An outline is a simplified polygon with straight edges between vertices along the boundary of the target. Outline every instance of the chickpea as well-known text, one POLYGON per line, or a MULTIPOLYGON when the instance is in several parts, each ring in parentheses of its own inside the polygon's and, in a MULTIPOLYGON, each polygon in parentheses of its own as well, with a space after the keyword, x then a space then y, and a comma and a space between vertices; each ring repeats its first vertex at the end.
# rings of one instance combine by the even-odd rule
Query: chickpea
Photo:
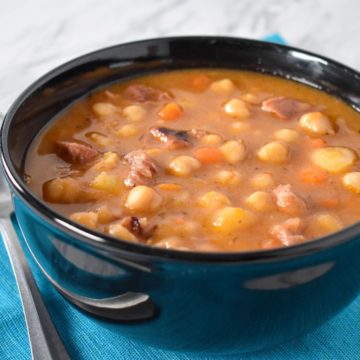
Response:
POLYGON ((289 153, 288 149, 286 145, 278 141, 274 141, 265 145, 261 148, 259 150, 257 154, 259 159, 265 162, 277 164, 281 164, 285 162, 287 160, 289 153))
POLYGON ((104 102, 97 102, 99 103, 95 103, 92 108, 95 113, 100 116, 107 116, 112 115, 118 112, 119 109, 114 105, 112 103, 104 102))
POLYGON ((109 234, 114 237, 124 240, 132 242, 138 242, 138 240, 134 234, 133 234, 126 228, 118 222, 117 222, 110 225, 106 228, 108 234, 109 234))
POLYGON ((219 80, 212 83, 210 87, 211 90, 218 93, 225 94, 229 94, 234 91, 235 91, 236 88, 234 84, 231 80, 226 78, 226 79, 219 80))
POLYGON ((239 171, 235 170, 220 170, 215 176, 215 181, 221 184, 222 185, 237 185, 241 183, 242 177, 239 171))
POLYGON ((150 187, 142 185, 139 185, 130 190, 126 199, 125 206, 130 210, 136 212, 153 212, 157 210, 161 206, 162 202, 162 198, 160 194, 158 194, 155 190, 150 187))
POLYGON ((123 189, 123 187, 122 183, 119 178, 116 177, 116 176, 103 171, 93 179, 90 183, 91 188, 99 190, 114 194, 120 194, 123 189))
POLYGON ((132 124, 128 124, 123 126, 116 132, 116 134, 117 136, 126 138, 134 136, 138 133, 138 127, 132 124))
POLYGON ((218 209, 214 214, 211 219, 211 226, 213 231, 227 237, 236 235, 240 231, 248 228, 252 226, 256 223, 256 216, 251 212, 238 207, 232 207, 228 206, 223 208, 218 209))
POLYGON ((103 224, 104 224, 108 223, 116 219, 118 217, 111 211, 110 211, 109 207, 105 205, 104 205, 97 209, 97 219, 98 223, 103 224))
POLYGON ((275 185, 272 174, 267 173, 258 173, 260 174, 255 174, 250 181, 251 186, 257 189, 262 189, 260 190, 266 189, 273 188, 275 185))
POLYGON ((80 224, 90 228, 96 228, 97 224, 97 219, 98 217, 96 213, 94 212, 78 212, 70 215, 70 219, 80 224))
POLYGON ((172 174, 176 176, 185 177, 190 175, 201 167, 201 163, 196 159, 193 157, 183 155, 185 156, 179 156, 175 158, 171 161, 169 165, 169 169, 172 174))
POLYGON ((281 129, 275 132, 274 137, 278 140, 284 141, 285 142, 292 143, 297 142, 299 138, 299 134, 297 131, 290 129, 289 129, 283 128, 285 129, 281 129))
POLYGON ((352 150, 348 148, 342 147, 327 147, 316 150, 313 154, 312 157, 312 162, 316 165, 325 170, 332 173, 339 173, 345 171, 351 167, 356 162, 357 158, 356 153, 352 150))
POLYGON ((241 122, 239 121, 235 121, 237 122, 233 122, 230 126, 232 131, 239 134, 239 133, 243 133, 250 130, 251 129, 251 125, 248 123, 241 122))
POLYGON ((230 205, 230 199, 224 194, 220 192, 215 191, 211 191, 202 195, 198 200, 198 204, 202 207, 209 209, 212 209, 222 207, 228 205, 230 205))
POLYGON ((268 212, 274 209, 274 205, 272 196, 268 192, 262 191, 256 191, 250 195, 246 198, 245 203, 252 209, 256 211, 263 212, 268 212))
POLYGON ((360 172, 352 172, 344 175, 344 176, 342 179, 342 183, 345 188, 352 192, 356 194, 360 194, 360 172))
POLYGON ((332 214, 328 213, 323 213, 319 214, 315 214, 309 221, 309 224, 307 228, 307 232, 311 234, 311 236, 317 237, 325 235, 340 230, 344 226, 341 220, 336 216, 332 214))
POLYGON ((233 164, 241 162, 245 158, 246 154, 246 150, 244 142, 241 140, 235 141, 237 140, 232 140, 225 142, 220 148, 220 149, 228 163, 233 164))
POLYGON ((222 143, 222 137, 216 134, 207 134, 202 137, 201 140, 200 140, 203 145, 218 145, 222 143))
POLYGON ((299 125, 307 132, 316 135, 327 135, 335 133, 334 127, 328 117, 320 112, 310 112, 302 115, 299 121, 299 125))
POLYGON ((137 122, 141 121, 145 119, 147 114, 146 110, 142 107, 138 105, 129 105, 123 109, 123 113, 129 121, 136 122, 137 122))
POLYGON ((249 111, 246 103, 242 100, 234 98, 226 103, 224 107, 225 113, 232 117, 239 118, 246 118, 250 115, 250 111, 249 111))

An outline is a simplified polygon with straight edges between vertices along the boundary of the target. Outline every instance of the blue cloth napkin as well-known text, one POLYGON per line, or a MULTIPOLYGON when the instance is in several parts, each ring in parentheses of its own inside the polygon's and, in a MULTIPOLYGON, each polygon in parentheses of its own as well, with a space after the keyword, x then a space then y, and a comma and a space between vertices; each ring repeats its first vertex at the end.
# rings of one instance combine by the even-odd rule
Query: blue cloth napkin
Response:
MULTIPOLYGON (((121 359, 142 360, 170 359, 179 360, 194 360, 198 359, 207 360, 214 359, 218 360, 227 359, 251 360, 316 359, 360 359, 360 297, 335 318, 317 330, 305 336, 272 349, 250 354, 224 357, 219 356, 184 354, 164 351, 140 345, 125 338, 119 333, 110 330, 109 325, 101 321, 85 315, 66 302, 51 286, 40 272, 27 252, 28 258, 39 288, 53 320, 72 359, 77 360, 103 360, 121 359)), ((30 353, 22 309, 15 281, 3 243, 0 240, 0 360, 30 360, 30 353)), ((278 43, 284 43, 284 40, 277 34, 266 37, 265 40, 278 43)))

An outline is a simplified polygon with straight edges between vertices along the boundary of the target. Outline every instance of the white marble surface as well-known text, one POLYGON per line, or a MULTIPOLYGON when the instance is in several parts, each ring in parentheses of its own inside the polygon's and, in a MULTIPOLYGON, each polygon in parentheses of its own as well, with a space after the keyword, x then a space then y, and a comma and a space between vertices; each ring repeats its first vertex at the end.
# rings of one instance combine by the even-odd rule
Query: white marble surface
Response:
POLYGON ((0 0, 0 92, 0 111, 5 112, 17 95, 28 85, 42 74, 65 61, 82 54, 102 47, 138 39, 162 36, 179 35, 212 34, 257 38, 273 32, 280 32, 290 44, 332 57, 355 68, 360 69, 360 23, 359 18, 360 2, 356 0, 71 0, 0 0))

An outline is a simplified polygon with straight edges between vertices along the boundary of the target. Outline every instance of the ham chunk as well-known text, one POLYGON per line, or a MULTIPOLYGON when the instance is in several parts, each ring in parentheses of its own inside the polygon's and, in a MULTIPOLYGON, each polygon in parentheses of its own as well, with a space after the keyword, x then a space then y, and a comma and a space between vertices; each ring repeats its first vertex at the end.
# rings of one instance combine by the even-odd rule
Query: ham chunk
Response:
POLYGON ((153 101, 164 100, 170 100, 171 96, 166 92, 144 85, 140 84, 131 84, 133 85, 129 85, 124 94, 132 100, 139 102, 153 101))
POLYGON ((148 185, 152 183, 153 178, 158 171, 158 168, 155 162, 142 150, 135 150, 125 155, 124 159, 126 163, 130 165, 130 170, 124 182, 127 187, 133 187, 137 185, 148 185))
POLYGON ((65 161, 74 164, 83 164, 88 162, 93 159, 98 155, 98 151, 89 145, 84 143, 69 141, 57 141, 55 144, 55 151, 56 155, 65 161))
POLYGON ((192 145, 189 139, 188 132, 183 130, 176 130, 163 127, 155 127, 150 129, 150 133, 152 136, 165 144, 167 149, 172 150, 180 149, 188 147, 192 145))
POLYGON ((273 113, 278 117, 282 119, 288 120, 299 116, 309 111, 312 105, 300 101, 282 96, 278 97, 273 97, 263 101, 262 104, 262 110, 273 113))
POLYGON ((273 190, 273 191, 278 209, 282 212, 292 216, 300 214, 305 212, 307 208, 305 201, 298 196, 293 192, 290 184, 285 185, 280 185, 273 190))
POLYGON ((290 218, 283 223, 275 225, 271 230, 270 234, 275 240, 279 241, 282 245, 286 246, 290 246, 298 244, 303 242, 306 238, 301 234, 303 227, 302 222, 300 218, 290 218))

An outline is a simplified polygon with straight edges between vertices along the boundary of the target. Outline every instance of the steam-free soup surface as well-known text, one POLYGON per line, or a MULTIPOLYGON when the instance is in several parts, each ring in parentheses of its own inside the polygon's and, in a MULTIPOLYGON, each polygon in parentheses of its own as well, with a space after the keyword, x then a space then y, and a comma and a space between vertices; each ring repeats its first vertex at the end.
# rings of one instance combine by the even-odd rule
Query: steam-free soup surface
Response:
POLYGON ((296 245, 338 230, 359 220, 360 211, 360 169, 358 159, 360 143, 360 115, 338 99, 319 91, 294 82, 262 74, 224 70, 183 70, 140 77, 102 89, 77 102, 57 117, 33 142, 25 162, 25 174, 30 188, 52 208, 75 222, 123 240, 171 249, 205 251, 246 251, 296 245))

